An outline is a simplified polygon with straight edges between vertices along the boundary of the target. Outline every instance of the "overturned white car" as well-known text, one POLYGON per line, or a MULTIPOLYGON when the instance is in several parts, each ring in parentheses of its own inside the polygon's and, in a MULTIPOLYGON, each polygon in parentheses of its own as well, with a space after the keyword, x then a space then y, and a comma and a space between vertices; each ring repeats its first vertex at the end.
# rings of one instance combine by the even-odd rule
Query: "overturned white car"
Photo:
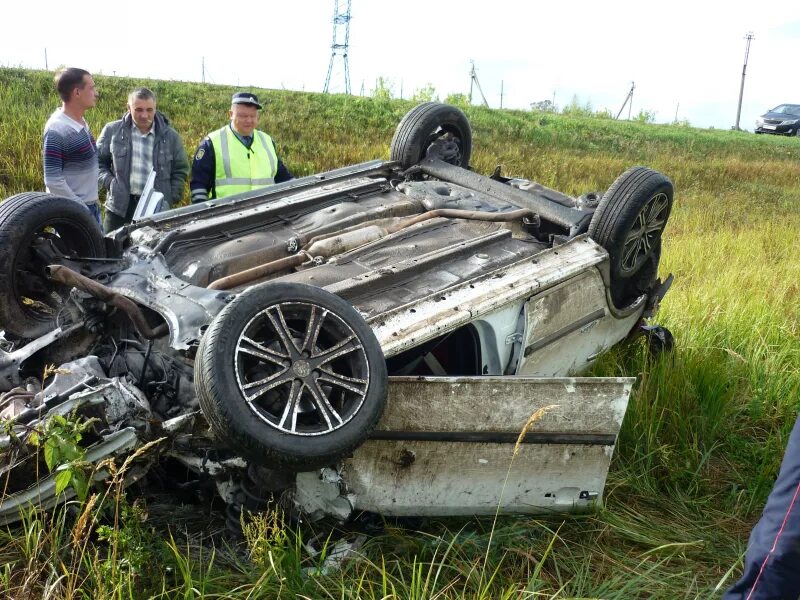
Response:
POLYGON ((83 440, 89 462, 127 453, 156 439, 136 477, 156 461, 172 460, 198 478, 213 479, 226 502, 249 507, 275 495, 306 515, 346 517, 358 510, 392 515, 450 515, 577 510, 598 501, 634 379, 576 377, 604 350, 645 330, 655 346, 670 345, 669 333, 645 324, 670 285, 657 277, 662 235, 674 199, 671 181, 656 171, 637 166, 623 173, 605 193, 573 198, 527 180, 481 175, 468 169, 472 131, 461 110, 429 102, 411 110, 397 126, 389 161, 369 162, 143 218, 105 237, 81 205, 41 193, 18 194, 0 204, 0 412, 5 429, 0 440, 0 522, 12 522, 31 501, 50 508, 74 492, 56 490, 56 472, 33 468, 42 450, 29 439, 55 414, 94 419, 83 440))

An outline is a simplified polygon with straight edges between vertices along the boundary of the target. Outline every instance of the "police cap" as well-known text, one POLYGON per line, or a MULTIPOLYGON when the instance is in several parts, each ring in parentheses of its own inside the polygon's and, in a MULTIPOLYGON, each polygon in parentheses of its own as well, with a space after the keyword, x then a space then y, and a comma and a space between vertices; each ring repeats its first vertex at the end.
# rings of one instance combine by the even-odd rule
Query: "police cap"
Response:
POLYGON ((232 99, 232 104, 240 104, 251 105, 261 109, 262 107, 256 95, 252 93, 248 92, 238 92, 233 94, 232 99))

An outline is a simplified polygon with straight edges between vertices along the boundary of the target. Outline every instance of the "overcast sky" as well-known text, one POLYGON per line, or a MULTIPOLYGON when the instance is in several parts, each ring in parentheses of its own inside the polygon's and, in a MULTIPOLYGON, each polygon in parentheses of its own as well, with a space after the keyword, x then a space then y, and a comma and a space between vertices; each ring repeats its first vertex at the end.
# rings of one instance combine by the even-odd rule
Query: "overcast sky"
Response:
MULTIPOLYGON (((475 61, 478 77, 490 106, 499 107, 501 83, 504 89, 503 107, 529 108, 531 102, 552 99, 561 107, 577 97, 580 103, 617 113, 634 81, 633 115, 643 109, 654 112, 658 123, 684 118, 697 127, 730 128, 735 122, 747 31, 753 31, 740 126, 752 130, 754 119, 766 109, 784 102, 800 103, 800 79, 796 73, 800 53, 800 3, 796 1, 749 2, 710 0, 631 1, 447 0, 352 0, 349 59, 352 93, 371 93, 379 76, 392 82, 395 95, 408 98, 416 89, 432 83, 442 100, 448 93, 469 92, 470 59, 475 61)), ((152 2, 16 0, 1 7, 0 65, 44 68, 46 46, 50 69, 58 65, 78 66, 99 74, 200 81, 204 57, 208 82, 322 92, 331 52, 333 0, 152 2)), ((332 84, 343 90, 343 73, 335 71, 332 84)))

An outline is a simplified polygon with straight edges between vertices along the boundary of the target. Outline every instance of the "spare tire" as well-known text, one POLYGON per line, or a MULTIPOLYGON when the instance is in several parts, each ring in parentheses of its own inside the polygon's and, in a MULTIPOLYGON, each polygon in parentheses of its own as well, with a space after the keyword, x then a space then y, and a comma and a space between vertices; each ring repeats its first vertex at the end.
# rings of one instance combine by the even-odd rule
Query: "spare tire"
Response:
POLYGON ((103 234, 95 218, 81 202, 40 192, 29 192, 10 197, 0 204, 0 328, 20 338, 33 338, 41 336, 54 328, 56 316, 70 290, 48 279, 44 268, 61 256, 72 259, 104 257, 105 253, 103 234))
POLYGON ((201 407, 214 433, 232 449, 251 461, 266 466, 305 470, 332 464, 350 453, 367 439, 383 412, 387 391, 387 374, 384 356, 374 333, 355 308, 342 299, 320 288, 304 284, 274 282, 252 287, 237 297, 217 315, 202 338, 195 361, 195 387, 201 407))
POLYGON ((666 176, 649 168, 638 166, 629 169, 617 178, 602 198, 590 222, 588 232, 591 237, 608 251, 610 258, 611 292, 615 304, 619 307, 626 306, 647 290, 656 279, 661 247, 661 237, 669 217, 673 201, 673 184, 666 176))
POLYGON ((455 106, 433 102, 417 105, 405 115, 396 128, 390 147, 390 159, 401 163, 402 168, 407 169, 431 156, 457 166, 468 167, 471 155, 472 133, 468 120, 464 113, 455 106))

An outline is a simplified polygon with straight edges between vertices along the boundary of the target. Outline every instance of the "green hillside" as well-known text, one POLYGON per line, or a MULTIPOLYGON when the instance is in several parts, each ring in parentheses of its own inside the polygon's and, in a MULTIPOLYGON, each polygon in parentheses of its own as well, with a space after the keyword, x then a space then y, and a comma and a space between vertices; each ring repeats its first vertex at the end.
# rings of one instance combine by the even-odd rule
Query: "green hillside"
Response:
MULTIPOLYGON (((25 597, 116 598, 416 598, 656 598, 668 600, 715 597, 737 577, 750 526, 757 519, 780 463, 784 445, 800 405, 800 170, 800 139, 539 113, 467 107, 474 134, 473 168, 484 173, 501 164, 505 174, 527 177, 570 194, 606 189, 629 165, 643 164, 664 172, 675 182, 676 204, 665 236, 661 271, 676 276, 657 319, 675 333, 677 351, 653 364, 638 344, 616 349, 593 369, 597 375, 640 375, 617 447, 606 490, 606 509, 595 514, 568 518, 511 518, 386 524, 340 572, 301 575, 300 569, 320 565, 303 544, 314 534, 306 524, 297 533, 266 520, 254 523, 244 547, 224 547, 209 515, 195 515, 196 508, 144 506, 120 497, 116 515, 95 516, 90 505, 81 517, 33 518, 23 528, 0 530, 0 596, 25 597)), ((268 101, 260 126, 275 138, 280 155, 295 174, 303 175, 376 158, 387 158, 392 132, 411 102, 271 90, 253 90, 268 101)), ((50 73, 0 68, 0 199, 25 190, 42 189, 41 134, 46 118, 59 105, 50 73)), ((191 153, 204 135, 224 124, 233 88, 192 83, 137 80, 97 76, 100 103, 86 115, 94 133, 123 113, 127 91, 142 84, 151 87, 191 153)))

